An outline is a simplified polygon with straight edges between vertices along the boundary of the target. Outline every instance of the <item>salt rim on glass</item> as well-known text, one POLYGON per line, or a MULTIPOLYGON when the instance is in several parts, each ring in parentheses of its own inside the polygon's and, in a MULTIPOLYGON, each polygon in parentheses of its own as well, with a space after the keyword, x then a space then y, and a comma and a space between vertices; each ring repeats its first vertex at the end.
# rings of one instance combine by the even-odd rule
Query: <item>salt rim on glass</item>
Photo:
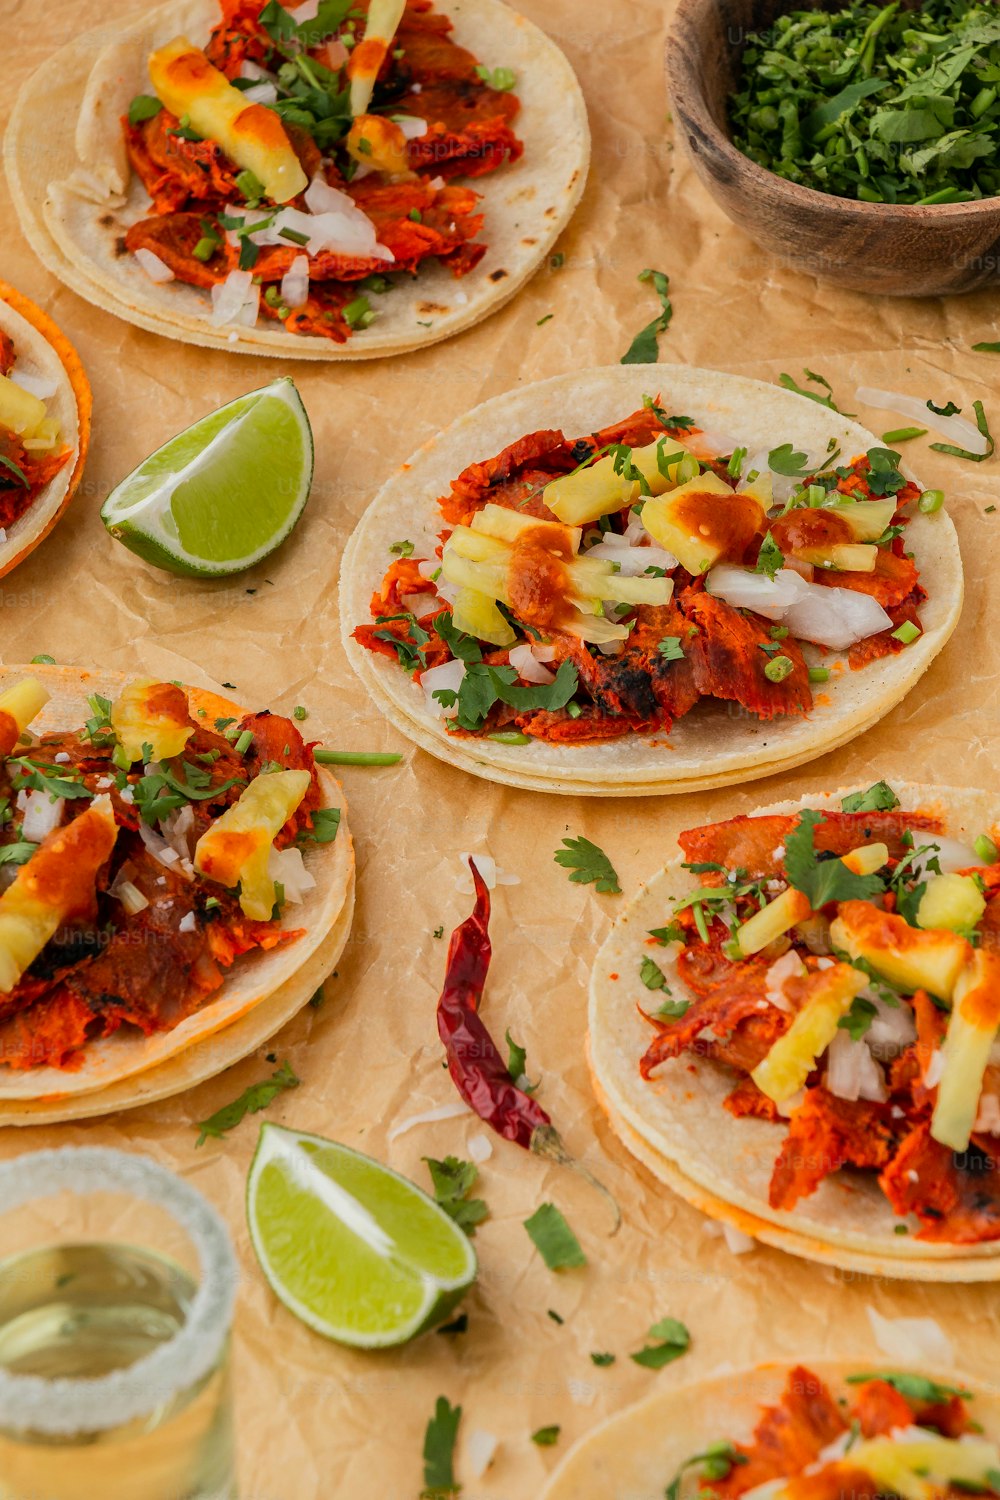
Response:
POLYGON ((80 1196, 100 1192, 127 1194, 162 1208, 186 1231, 198 1255, 201 1279, 183 1328, 170 1340, 125 1369, 92 1379, 14 1375, 0 1369, 0 1421, 5 1428, 62 1436, 109 1430, 144 1416, 208 1375, 218 1361, 231 1327, 239 1273, 228 1231, 220 1215, 197 1190, 151 1159, 107 1148, 65 1148, 40 1151, 0 1164, 0 1214, 68 1190, 80 1196))

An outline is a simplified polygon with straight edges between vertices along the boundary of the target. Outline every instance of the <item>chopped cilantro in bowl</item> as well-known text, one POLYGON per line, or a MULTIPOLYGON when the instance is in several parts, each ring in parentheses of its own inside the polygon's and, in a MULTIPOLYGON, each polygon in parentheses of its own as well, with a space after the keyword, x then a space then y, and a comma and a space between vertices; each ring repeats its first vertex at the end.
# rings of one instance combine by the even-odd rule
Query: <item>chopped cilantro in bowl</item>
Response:
POLYGON ((873 203, 924 205, 966 202, 1000 195, 1000 12, 996 5, 957 0, 929 0, 917 10, 871 2, 836 10, 793 10, 777 18, 768 30, 749 34, 728 111, 733 143, 749 158, 782 178, 828 194, 873 203))

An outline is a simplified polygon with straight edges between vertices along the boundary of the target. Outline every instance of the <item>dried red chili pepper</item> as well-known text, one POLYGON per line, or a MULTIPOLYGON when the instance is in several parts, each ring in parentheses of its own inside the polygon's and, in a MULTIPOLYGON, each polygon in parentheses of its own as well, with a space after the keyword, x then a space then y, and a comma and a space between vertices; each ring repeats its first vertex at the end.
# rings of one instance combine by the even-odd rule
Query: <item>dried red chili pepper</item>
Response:
POLYGON ((489 931, 490 893, 473 860, 469 860, 476 896, 474 911, 452 934, 448 952, 445 979, 437 1010, 438 1031, 446 1052, 449 1072, 461 1096, 473 1111, 501 1136, 546 1159, 576 1168, 614 1204, 617 1228, 621 1212, 606 1188, 569 1154, 545 1109, 512 1081, 506 1063, 479 1013, 492 953, 489 931))

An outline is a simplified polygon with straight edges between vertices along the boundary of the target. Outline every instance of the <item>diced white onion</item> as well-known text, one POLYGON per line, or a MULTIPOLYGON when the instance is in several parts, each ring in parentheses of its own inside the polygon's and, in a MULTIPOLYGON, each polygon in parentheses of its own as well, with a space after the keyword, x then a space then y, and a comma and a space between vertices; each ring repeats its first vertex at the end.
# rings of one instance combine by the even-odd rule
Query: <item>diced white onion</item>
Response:
POLYGON ((522 679, 533 684, 548 685, 554 681, 554 674, 537 659, 530 644, 522 643, 512 648, 509 653, 509 661, 522 679))
POLYGON ((741 1255, 751 1252, 756 1246, 756 1240, 728 1222, 723 1221, 722 1226, 723 1237, 730 1252, 734 1255, 741 1255))
POLYGON ((15 367, 10 373, 9 377, 12 382, 24 390, 41 400, 46 401, 55 395, 59 387, 57 380, 49 376, 31 374, 15 367))
POLYGON ((499 1447, 499 1440, 493 1433, 479 1429, 472 1429, 464 1445, 464 1464, 472 1478, 477 1480, 482 1479, 493 1463, 499 1447))
POLYGON ((996 1135, 1000 1135, 1000 1099, 996 1094, 984 1092, 980 1099, 978 1112, 974 1127, 975 1131, 996 1135))
POLYGON ((638 532, 633 531, 632 524, 624 534, 608 532, 598 543, 586 549, 583 555, 590 558, 608 561, 617 564, 620 574, 625 577, 639 577, 650 567, 658 567, 668 572, 678 567, 677 557, 660 547, 639 545, 642 537, 647 535, 639 522, 638 532))
POLYGON ((979 867, 982 863, 975 851, 959 841, 937 833, 913 829, 908 831, 913 841, 914 855, 909 869, 915 879, 919 880, 929 873, 929 860, 936 859, 940 866, 941 873, 953 873, 960 870, 979 867), (916 852, 926 847, 927 851, 924 855, 916 852))
POLYGON ((945 1056, 943 1048, 938 1048, 933 1053, 923 1073, 923 1081, 926 1087, 934 1089, 940 1082, 945 1070, 945 1056))
POLYGON ((733 436, 721 431, 704 430, 700 432, 687 435, 682 438, 685 447, 703 462, 725 455, 731 455, 740 444, 733 436))
POLYGON ((109 890, 109 894, 119 900, 129 915, 135 915, 147 908, 150 904, 148 900, 131 880, 124 879, 120 873, 109 890))
POLYGON ((874 598, 857 590, 808 584, 808 596, 791 607, 783 618, 795 637, 842 651, 859 641, 883 631, 893 625, 890 616, 874 598))
POLYGON ((876 1013, 863 1039, 875 1056, 882 1060, 888 1060, 896 1056, 916 1039, 916 1028, 912 1007, 902 1003, 892 1006, 867 989, 862 996, 876 1007, 876 1013))
POLYGON ((184 916, 178 925, 178 931, 185 934, 196 931, 197 927, 197 918, 194 911, 188 911, 184 916))
POLYGON ((809 587, 796 572, 786 568, 779 569, 772 580, 764 573, 730 564, 719 564, 706 575, 705 586, 707 591, 735 608, 747 608, 772 620, 782 619, 793 605, 808 598, 809 587))
POLYGON ((213 307, 210 320, 213 326, 220 327, 235 323, 248 323, 247 312, 253 312, 248 327, 255 323, 259 309, 260 287, 254 285, 251 272, 236 269, 229 272, 224 281, 213 286, 211 292, 213 307))
POLYGON ((57 798, 53 801, 49 793, 41 790, 34 790, 26 793, 21 837, 28 842, 39 843, 61 825, 65 799, 57 798))
POLYGON ((440 599, 434 594, 429 592, 424 594, 406 596, 406 608, 419 619, 421 616, 440 609, 440 599))
POLYGON ((429 711, 439 718, 453 718, 459 713, 457 701, 450 706, 446 706, 433 696, 435 692, 447 691, 457 693, 460 689, 466 673, 466 665, 462 660, 456 659, 424 671, 421 676, 421 686, 425 695, 426 705, 429 711))
POLYGON ((483 1163, 492 1157, 494 1149, 491 1140, 483 1133, 479 1133, 469 1138, 466 1149, 471 1160, 478 1165, 483 1163))
POLYGON ((71 756, 66 752, 58 752, 53 758, 55 764, 71 764, 71 756))
MULTIPOLYGON (((393 253, 378 242, 375 225, 347 194, 332 187, 317 175, 306 190, 305 201, 309 212, 287 207, 278 210, 267 226, 246 236, 257 246, 275 245, 288 248, 287 230, 305 238, 304 248, 311 256, 326 250, 347 256, 393 262, 393 253)), ((259 221, 259 213, 234 205, 226 209, 228 216, 245 221, 249 212, 259 221)), ((227 233, 231 243, 238 240, 237 230, 231 229, 227 233)))
POLYGON ((818 1461, 823 1464, 836 1462, 842 1459, 857 1440, 857 1430, 847 1426, 840 1434, 821 1450, 818 1456, 818 1461))
POLYGON ((273 75, 260 65, 252 60, 245 60, 240 64, 239 76, 244 79, 259 81, 267 79, 273 81, 273 75))
POLYGON ((302 254, 295 257, 291 265, 282 278, 280 293, 282 302, 291 309, 303 307, 308 299, 310 283, 309 260, 308 255, 302 254))
POLYGON ((458 1099, 438 1107, 406 1118, 390 1128, 387 1138, 390 1142, 417 1126, 452 1119, 472 1112, 462 1099, 458 1099))
POLYGON ((876 1343, 882 1353, 895 1360, 909 1364, 941 1368, 951 1366, 954 1360, 953 1345, 937 1321, 931 1318, 886 1318, 870 1305, 867 1310, 876 1343))
POLYGON ((302 902, 306 894, 316 886, 315 878, 305 867, 301 850, 294 848, 278 850, 272 848, 268 862, 268 876, 282 885, 286 901, 293 904, 298 904, 302 902))
POLYGON ((190 879, 194 879, 194 870, 189 859, 181 857, 165 838, 148 825, 144 820, 140 820, 139 827, 140 838, 150 854, 163 866, 190 879))
POLYGON ((181 858, 188 859, 191 853, 190 836, 194 829, 194 812, 191 804, 186 804, 168 815, 159 825, 160 832, 169 845, 181 858))
POLYGON ((802 978, 807 972, 806 966, 794 949, 790 949, 770 966, 765 975, 765 992, 768 1000, 776 1007, 787 1012, 791 1012, 791 1006, 785 994, 785 983, 792 978, 802 978))
POLYGON ((242 91, 243 97, 247 102, 269 106, 275 104, 278 99, 278 90, 275 84, 267 80, 263 80, 242 91))
POLYGON ((303 0, 295 9, 290 9, 286 6, 296 23, 317 19, 320 4, 320 0, 303 0))
POLYGON ((946 417, 933 412, 924 400, 901 393, 865 386, 857 388, 856 399, 864 404, 898 413, 923 425, 931 427, 952 443, 977 454, 986 454, 988 443, 974 423, 966 418, 956 415, 946 417))
POLYGON ((873 1102, 885 1102, 887 1094, 883 1073, 863 1039, 854 1041, 846 1030, 839 1030, 828 1048, 827 1059, 826 1086, 832 1095, 850 1101, 863 1099, 873 1102))
POLYGON ((397 115, 391 117, 394 123, 399 126, 406 140, 416 139, 425 135, 429 128, 426 120, 417 117, 397 115))
POLYGON ((471 859, 487 887, 491 891, 502 885, 512 886, 521 884, 520 877, 503 871, 491 856, 484 854, 471 855, 463 852, 460 856, 461 873, 456 885, 459 892, 465 894, 471 894, 474 889, 469 863, 471 859))
POLYGON ((142 246, 134 252, 135 257, 151 281, 158 283, 166 283, 175 279, 174 273, 166 263, 152 251, 142 246))

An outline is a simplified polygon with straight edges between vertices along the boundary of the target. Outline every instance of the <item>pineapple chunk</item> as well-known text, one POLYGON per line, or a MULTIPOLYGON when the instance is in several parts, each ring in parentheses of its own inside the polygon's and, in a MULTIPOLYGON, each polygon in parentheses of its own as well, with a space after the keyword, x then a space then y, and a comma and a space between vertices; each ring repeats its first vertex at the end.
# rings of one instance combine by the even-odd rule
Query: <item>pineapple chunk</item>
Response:
POLYGON ((165 107, 179 117, 186 116, 195 132, 214 142, 239 166, 255 174, 267 197, 275 203, 286 204, 307 188, 309 182, 278 114, 264 105, 248 103, 243 93, 183 35, 150 54, 149 71, 154 90, 165 107))
POLYGON ((934 1139, 956 1151, 967 1150, 978 1112, 984 1077, 1000 1021, 1000 955, 988 950, 973 951, 970 961, 959 975, 954 988, 953 1004, 943 1048, 944 1069, 940 1079, 931 1130, 934 1139))
POLYGON ((345 143, 349 155, 358 163, 397 177, 409 175, 406 137, 398 124, 382 116, 363 114, 354 119, 345 143))
POLYGON ((875 571, 878 549, 874 545, 850 543, 836 544, 814 547, 805 546, 796 548, 793 554, 799 559, 818 567, 834 570, 870 573, 875 571))
POLYGON ((997 1446, 988 1440, 966 1436, 960 1440, 941 1437, 930 1432, 920 1437, 876 1437, 859 1443, 851 1448, 846 1460, 852 1469, 860 1468, 875 1480, 880 1493, 900 1495, 905 1500, 928 1500, 950 1482, 986 1491, 991 1489, 990 1474, 1000 1463, 997 1446))
POLYGON ((841 904, 838 915, 831 925, 831 942, 854 959, 862 958, 890 983, 911 994, 921 988, 944 1000, 950 1000, 957 978, 971 951, 968 943, 956 934, 941 931, 925 932, 912 927, 901 917, 863 901, 849 901, 841 904))
MULTIPOLYGON (((564 630, 594 643, 626 639, 628 628, 604 616, 604 603, 665 605, 670 599, 674 583, 668 578, 622 576, 608 560, 577 556, 582 533, 579 528, 530 519, 496 506, 488 506, 474 518, 473 527, 455 526, 442 552, 442 575, 458 588, 515 607, 529 625, 564 630)), ((480 635, 481 639, 493 641, 494 635, 480 635)), ((509 637, 495 644, 510 644, 509 637)))
POLYGON ((7 376, 0 374, 0 426, 26 438, 34 437, 48 417, 45 403, 38 397, 19 386, 7 376))
POLYGON ((751 1075, 760 1090, 780 1106, 803 1087, 817 1060, 836 1036, 840 1019, 849 1011, 854 999, 867 987, 868 977, 847 964, 836 964, 828 969, 814 972, 808 981, 811 993, 789 1028, 777 1041, 751 1075))
POLYGON ((710 471, 664 495, 645 502, 642 513, 643 525, 655 541, 674 555, 689 572, 696 575, 706 572, 720 560, 742 561, 744 553, 766 517, 765 505, 750 491, 737 492, 710 471))
POLYGON ((850 527, 856 542, 876 542, 891 524, 896 508, 895 499, 887 499, 822 505, 821 509, 843 519, 850 527))
POLYGON ((60 428, 57 419, 49 416, 37 426, 32 436, 24 438, 23 445, 27 452, 44 452, 55 448, 59 440, 60 434, 60 428))
POLYGON ((174 685, 147 678, 139 678, 129 682, 112 705, 110 716, 112 727, 129 765, 148 759, 156 762, 180 755, 196 728, 190 719, 188 701, 183 690, 174 685), (143 756, 144 746, 151 751, 148 757, 143 756))
POLYGON ((287 770, 262 775, 253 780, 241 795, 238 801, 217 818, 199 840, 195 849, 194 864, 197 872, 231 889, 240 886, 240 907, 251 920, 266 921, 271 918, 276 899, 275 883, 267 870, 275 838, 300 805, 311 784, 311 774, 305 770, 287 770))
POLYGON ((109 795, 99 797, 66 827, 57 828, 44 839, 27 864, 20 867, 14 881, 0 897, 0 993, 8 994, 67 918, 89 915, 96 907, 96 876, 111 854, 117 838, 117 827, 109 795))
POLYGON ((364 114, 371 100, 375 83, 405 10, 405 0, 371 0, 368 10, 364 38, 353 50, 348 63, 348 76, 350 80, 350 110, 353 117, 364 114))
POLYGON ((491 597, 472 588, 462 587, 458 591, 453 609, 452 622, 455 627, 474 638, 501 647, 513 645, 518 637, 491 597))
POLYGON ((811 910, 808 898, 794 887, 789 887, 741 925, 736 934, 736 941, 742 956, 749 957, 760 951, 809 916, 811 910))
POLYGON ((0 758, 11 754, 24 731, 50 699, 50 694, 36 678, 24 678, 0 695, 0 758))
MULTIPOLYGON (((583 525, 635 504, 642 497, 641 484, 615 472, 615 457, 610 454, 585 467, 551 481, 543 491, 544 504, 562 521, 568 524, 583 525)), ((664 437, 649 445, 631 450, 631 464, 642 475, 651 494, 657 497, 698 473, 700 468, 696 459, 675 439, 664 437), (660 461, 667 468, 667 475, 661 472, 660 461)))
POLYGON ((475 532, 510 544, 529 533, 533 533, 533 540, 551 548, 564 555, 574 555, 578 553, 582 536, 581 528, 536 519, 511 509, 492 504, 488 504, 472 518, 471 529, 475 532))
POLYGON ((917 910, 917 924, 923 929, 949 930, 965 934, 975 927, 985 911, 986 900, 973 877, 952 873, 934 876, 928 881, 917 910))
MULTIPOLYGON (((811 910, 806 895, 790 887, 741 925, 736 934, 736 941, 744 958, 752 956, 810 916, 811 910)), ((861 875, 873 873, 885 864, 889 856, 888 848, 883 842, 863 846, 842 856, 842 861, 853 873, 861 875)))

